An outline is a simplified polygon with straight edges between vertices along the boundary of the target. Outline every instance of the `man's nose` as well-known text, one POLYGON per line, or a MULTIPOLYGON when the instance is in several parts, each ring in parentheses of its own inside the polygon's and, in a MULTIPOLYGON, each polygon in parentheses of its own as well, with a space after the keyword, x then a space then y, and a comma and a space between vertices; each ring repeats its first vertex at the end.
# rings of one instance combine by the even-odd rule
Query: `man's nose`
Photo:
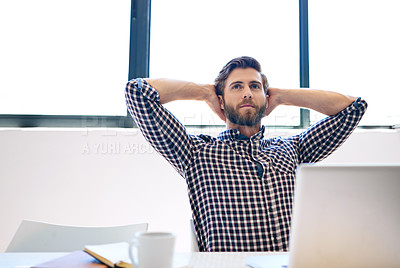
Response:
POLYGON ((243 98, 246 99, 250 98, 251 99, 253 95, 252 96, 252 92, 251 89, 247 86, 245 86, 243 93, 243 98))

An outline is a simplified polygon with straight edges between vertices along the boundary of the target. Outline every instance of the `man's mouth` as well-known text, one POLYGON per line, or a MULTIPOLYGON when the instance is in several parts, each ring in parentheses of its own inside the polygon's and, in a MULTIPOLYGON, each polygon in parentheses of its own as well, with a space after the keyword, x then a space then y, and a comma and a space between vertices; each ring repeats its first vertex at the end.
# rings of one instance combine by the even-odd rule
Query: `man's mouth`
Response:
POLYGON ((245 104, 240 105, 240 108, 254 108, 255 106, 249 103, 245 103, 245 104))

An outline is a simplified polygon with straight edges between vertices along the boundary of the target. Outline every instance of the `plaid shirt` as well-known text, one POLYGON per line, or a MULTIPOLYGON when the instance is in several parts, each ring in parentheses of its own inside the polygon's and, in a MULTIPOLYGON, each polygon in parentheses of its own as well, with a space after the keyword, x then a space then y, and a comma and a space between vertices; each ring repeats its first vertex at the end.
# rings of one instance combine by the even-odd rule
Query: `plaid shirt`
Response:
POLYGON ((239 133, 238 129, 229 129, 219 134, 217 138, 206 135, 189 135, 184 126, 166 109, 160 104, 158 92, 142 79, 134 79, 127 84, 126 95, 127 107, 146 139, 179 173, 187 181, 189 198, 200 251, 288 251, 296 168, 300 164, 320 161, 329 155, 344 142, 356 127, 367 107, 367 103, 360 98, 336 115, 328 117, 312 126, 300 134, 286 138, 278 137, 263 139, 264 127, 256 134, 249 138, 239 133))

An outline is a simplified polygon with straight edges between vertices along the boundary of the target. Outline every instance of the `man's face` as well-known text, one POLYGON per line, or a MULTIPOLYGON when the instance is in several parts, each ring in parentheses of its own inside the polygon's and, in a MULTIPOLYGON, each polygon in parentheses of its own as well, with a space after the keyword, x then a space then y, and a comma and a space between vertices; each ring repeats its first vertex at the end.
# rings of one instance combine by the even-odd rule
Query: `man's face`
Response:
POLYGON ((259 72, 252 68, 236 68, 229 75, 225 83, 224 96, 220 96, 221 103, 221 107, 224 111, 227 119, 231 122, 237 125, 252 126, 259 124, 265 113, 267 106, 267 101, 264 89, 262 83, 262 79, 259 72))

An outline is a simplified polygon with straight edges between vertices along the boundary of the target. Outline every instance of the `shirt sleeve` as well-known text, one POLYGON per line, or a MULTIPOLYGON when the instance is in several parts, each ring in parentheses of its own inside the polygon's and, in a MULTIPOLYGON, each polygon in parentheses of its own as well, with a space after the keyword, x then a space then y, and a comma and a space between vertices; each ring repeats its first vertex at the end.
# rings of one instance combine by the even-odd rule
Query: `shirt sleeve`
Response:
POLYGON ((177 170, 182 177, 184 177, 186 167, 190 161, 191 155, 191 139, 185 128, 164 106, 159 103, 160 97, 157 91, 148 83, 143 79, 138 78, 128 82, 125 92, 126 101, 128 110, 146 139, 153 147, 159 153, 177 170))
POLYGON ((318 122, 297 136, 294 136, 298 143, 298 149, 299 163, 312 163, 320 161, 327 157, 346 141, 346 140, 355 129, 367 109, 367 102, 359 98, 336 115, 328 117, 318 122))

